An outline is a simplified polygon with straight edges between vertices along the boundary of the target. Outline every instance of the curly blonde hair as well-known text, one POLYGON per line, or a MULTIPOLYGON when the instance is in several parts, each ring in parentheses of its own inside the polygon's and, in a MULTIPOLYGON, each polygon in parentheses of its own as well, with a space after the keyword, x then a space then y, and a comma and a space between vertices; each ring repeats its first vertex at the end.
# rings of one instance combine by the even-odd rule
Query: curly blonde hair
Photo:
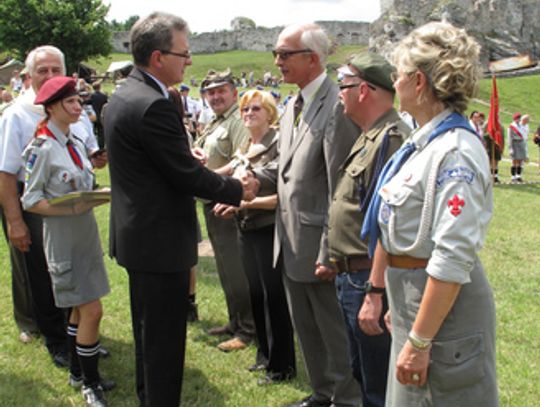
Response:
POLYGON ((391 61, 398 69, 410 74, 419 70, 426 75, 430 88, 434 96, 448 108, 462 114, 466 111, 469 100, 476 94, 478 84, 481 74, 479 59, 480 47, 477 42, 462 29, 457 28, 447 22, 431 22, 414 30, 397 45, 392 54, 391 61))

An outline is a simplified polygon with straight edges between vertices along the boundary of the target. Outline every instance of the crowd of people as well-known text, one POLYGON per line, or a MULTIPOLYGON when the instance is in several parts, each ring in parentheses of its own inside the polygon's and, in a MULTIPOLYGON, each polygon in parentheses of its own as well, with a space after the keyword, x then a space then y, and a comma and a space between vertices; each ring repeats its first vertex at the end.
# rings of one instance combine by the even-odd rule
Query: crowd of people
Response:
MULTIPOLYGON (((184 369, 187 321, 199 319, 194 295, 200 233, 194 199, 203 201, 204 217, 227 307, 227 322, 207 332, 223 339, 216 347, 225 353, 256 345, 256 360, 246 369, 263 372, 256 382, 263 387, 289 381, 296 377, 295 335, 312 393, 286 407, 498 406, 495 360, 495 310, 492 292, 478 257, 492 213, 492 175, 497 178, 493 148, 485 145, 482 113, 464 116, 480 77, 478 44, 463 30, 446 23, 432 22, 414 30, 399 43, 388 60, 367 50, 354 55, 339 68, 337 85, 325 71, 332 43, 318 24, 290 25, 280 33, 272 55, 284 82, 299 87, 282 107, 275 95, 259 87, 239 93, 232 72, 211 70, 200 84, 202 105, 189 98, 190 86, 180 85, 191 62, 187 21, 167 13, 153 13, 134 24, 130 39, 135 68, 110 98, 101 93, 99 81, 89 90, 85 82, 66 76, 63 53, 53 46, 40 46, 28 54, 25 68, 32 85, 5 110, 0 121, 0 199, 4 232, 10 246, 15 320, 25 342, 40 333, 55 365, 69 369, 68 384, 81 389, 86 407, 106 407, 105 393, 117 384, 100 376, 97 362, 109 352, 100 345, 101 298, 110 292, 93 207, 106 203, 105 199, 56 206, 54 198, 95 189, 94 169, 108 165, 111 183, 109 254, 128 273, 136 371, 135 388, 141 407, 177 407, 180 403, 184 369)), ((507 132, 513 175, 520 182, 527 117, 516 114, 507 132)))

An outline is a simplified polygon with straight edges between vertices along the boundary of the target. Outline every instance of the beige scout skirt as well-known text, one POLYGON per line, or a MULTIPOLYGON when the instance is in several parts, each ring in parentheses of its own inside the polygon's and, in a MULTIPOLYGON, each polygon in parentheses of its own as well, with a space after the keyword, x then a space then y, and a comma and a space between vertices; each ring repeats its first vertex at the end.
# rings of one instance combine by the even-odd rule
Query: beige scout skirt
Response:
POLYGON ((386 280, 392 324, 392 344, 386 402, 386 407, 495 407, 499 405, 496 377, 495 354, 495 307, 491 289, 478 258, 471 274, 471 282, 462 286, 455 303, 434 340, 426 385, 420 388, 399 383, 395 376, 397 358, 406 341, 420 305, 428 275, 424 269, 402 269, 389 267, 386 272, 386 280))
POLYGON ((105 267, 98 229, 93 211, 89 211, 80 215, 68 216, 49 216, 43 218, 44 228, 44 248, 52 283, 56 307, 64 308, 82 305, 100 298, 109 293, 110 289, 105 267))

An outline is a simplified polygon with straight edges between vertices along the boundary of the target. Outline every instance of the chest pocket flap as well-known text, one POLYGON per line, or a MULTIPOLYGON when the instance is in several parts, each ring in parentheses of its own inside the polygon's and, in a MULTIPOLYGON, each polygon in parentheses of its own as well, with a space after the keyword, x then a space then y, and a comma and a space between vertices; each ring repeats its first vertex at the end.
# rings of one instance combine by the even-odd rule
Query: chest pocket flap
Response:
POLYGON ((366 168, 366 164, 364 163, 351 163, 346 167, 345 171, 349 176, 353 178, 357 178, 360 174, 364 172, 366 168))
POLYGON ((228 130, 220 125, 214 133, 216 148, 220 155, 229 159, 232 155, 232 143, 230 139, 228 130))
POLYGON ((387 205, 398 207, 403 205, 404 202, 408 199, 412 192, 411 189, 403 185, 402 185, 397 188, 390 186, 385 186, 382 188, 380 193, 383 200, 387 205))

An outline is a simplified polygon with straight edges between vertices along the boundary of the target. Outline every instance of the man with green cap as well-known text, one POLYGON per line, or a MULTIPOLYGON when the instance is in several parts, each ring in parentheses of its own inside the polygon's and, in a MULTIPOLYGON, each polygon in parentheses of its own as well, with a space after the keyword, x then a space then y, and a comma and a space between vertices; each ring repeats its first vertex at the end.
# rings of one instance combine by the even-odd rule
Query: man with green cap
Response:
MULTIPOLYGON (((207 333, 218 336, 231 336, 231 338, 218 344, 219 349, 226 352, 242 349, 255 339, 255 327, 251 310, 250 296, 247 278, 243 269, 237 239, 237 227, 234 219, 226 219, 215 216, 212 210, 216 202, 209 202, 204 205, 204 211, 207 229, 215 256, 217 270, 224 292, 229 317, 226 325, 211 328, 207 333)), ((203 82, 202 86, 205 91, 207 101, 216 116, 203 130, 200 138, 196 141, 196 145, 203 148, 207 159, 206 166, 211 170, 228 175, 227 166, 240 146, 249 138, 249 134, 242 121, 237 101, 238 94, 231 72, 228 68, 225 72, 209 71, 203 82)))
POLYGON ((353 374, 362 387, 363 407, 384 407, 391 338, 383 323, 382 318, 388 307, 383 282, 369 282, 370 271, 373 265, 368 255, 367 242, 360 239, 360 232, 366 210, 373 195, 378 176, 385 163, 400 146, 410 130, 393 108, 394 88, 390 77, 393 69, 383 57, 369 52, 354 55, 349 62, 337 71, 341 80, 339 97, 346 115, 364 131, 356 141, 340 170, 339 178, 329 210, 328 240, 330 260, 338 274, 336 280, 339 301, 346 321, 353 374), (375 328, 368 335, 361 330, 359 324, 359 311, 364 301, 373 303, 378 311, 368 317, 375 328))

